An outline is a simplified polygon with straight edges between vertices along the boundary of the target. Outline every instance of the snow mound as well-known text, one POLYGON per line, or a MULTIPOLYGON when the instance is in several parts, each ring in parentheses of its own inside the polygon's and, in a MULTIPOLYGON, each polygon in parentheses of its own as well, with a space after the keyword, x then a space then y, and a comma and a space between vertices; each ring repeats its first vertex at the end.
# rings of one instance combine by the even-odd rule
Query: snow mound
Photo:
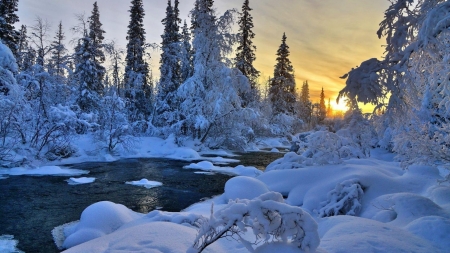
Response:
POLYGON ((248 176, 255 177, 262 174, 263 172, 254 167, 248 166, 239 165, 234 168, 230 167, 222 167, 216 166, 212 163, 208 161, 202 161, 198 163, 193 163, 189 165, 183 167, 183 168, 188 169, 194 169, 201 170, 209 172, 215 172, 229 175, 244 176, 248 176))
POLYGON ((141 186, 149 189, 152 188, 158 187, 164 185, 160 182, 154 181, 150 181, 146 179, 142 179, 138 181, 136 181, 126 182, 126 184, 134 185, 137 186, 141 186))
POLYGON ((238 176, 230 179, 226 182, 224 195, 226 199, 230 200, 239 199, 252 199, 257 197, 265 193, 270 192, 266 185, 257 179, 249 177, 242 176, 238 176))
POLYGON ((423 217, 416 220, 407 225, 405 228, 413 234, 425 239, 429 241, 435 245, 435 246, 439 247, 444 251, 450 249, 450 219, 437 216, 426 216, 428 217, 423 217))
POLYGON ((7 179, 9 177, 0 175, 0 180, 5 179, 7 179))
MULTIPOLYGON (((185 253, 192 245, 198 230, 181 225, 167 222, 151 222, 141 224, 134 227, 119 230, 113 233, 66 250, 65 253, 96 253, 119 252, 164 253, 185 253)), ((208 253, 222 253, 233 252, 226 248, 221 243, 217 243, 210 246, 203 252, 208 253)))
POLYGON ((96 179, 97 178, 87 177, 83 177, 79 178, 68 178, 70 179, 64 181, 67 181, 69 185, 73 185, 86 184, 93 183, 96 179))
POLYGON ((89 171, 73 169, 67 169, 56 166, 44 166, 39 168, 29 169, 20 167, 8 169, 0 169, 0 175, 6 175, 19 176, 23 175, 34 176, 48 176, 46 175, 55 176, 77 176, 90 173, 89 172, 89 171))
POLYGON ((23 252, 17 249, 18 240, 14 240, 14 236, 10 235, 0 235, 0 252, 5 253, 23 253, 23 252))
POLYGON ((64 230, 66 238, 63 244, 63 248, 69 248, 105 235, 112 233, 123 225, 142 216, 143 215, 134 212, 122 205, 106 201, 98 202, 89 206, 83 211, 79 222, 71 226, 67 226, 64 230))
POLYGON ((330 253, 339 252, 350 252, 413 252, 418 253, 441 252, 438 248, 433 245, 428 241, 412 234, 405 230, 391 225, 363 218, 347 216, 336 216, 324 219, 319 226, 323 228, 328 228, 324 231, 321 231, 323 235, 321 241, 320 247, 326 250, 330 253))

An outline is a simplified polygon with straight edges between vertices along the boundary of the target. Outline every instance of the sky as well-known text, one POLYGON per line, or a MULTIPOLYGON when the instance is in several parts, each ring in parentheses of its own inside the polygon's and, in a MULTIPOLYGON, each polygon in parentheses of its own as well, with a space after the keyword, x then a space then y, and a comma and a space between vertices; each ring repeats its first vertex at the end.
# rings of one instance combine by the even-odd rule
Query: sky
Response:
MULTIPOLYGON (((345 86, 345 80, 338 78, 369 58, 381 58, 383 54, 383 48, 384 40, 377 37, 376 32, 380 23, 389 4, 388 0, 250 0, 250 5, 253 9, 252 14, 254 21, 254 31, 256 35, 253 43, 257 46, 255 67, 261 72, 261 83, 273 74, 277 50, 281 42, 282 34, 286 33, 287 41, 291 54, 290 59, 295 69, 296 82, 299 90, 304 81, 308 80, 312 102, 318 102, 321 88, 324 88, 326 99, 331 98, 333 108, 342 108, 343 101, 339 106, 335 106, 335 100, 339 91, 345 86)), ((19 0, 19 12, 20 23, 29 26, 34 24, 37 17, 47 20, 51 26, 49 36, 49 41, 54 37, 58 23, 62 21, 63 27, 68 38, 74 36, 69 29, 78 23, 74 15, 84 13, 89 16, 92 10, 94 0, 19 0)), ((129 21, 130 0, 97 0, 100 12, 100 19, 106 32, 105 36, 107 40, 115 40, 120 47, 125 48, 127 28, 129 21)), ((147 35, 147 42, 160 44, 163 28, 161 21, 164 17, 167 0, 143 0, 145 12, 144 22, 147 35)), ((216 0, 214 4, 218 12, 222 14, 225 10, 235 8, 240 10, 244 0, 216 0)), ((186 19, 189 25, 189 12, 193 7, 194 0, 180 0, 180 7, 181 19, 186 19)), ((159 76, 158 65, 160 51, 154 49, 152 53, 152 66, 154 75, 159 76)))

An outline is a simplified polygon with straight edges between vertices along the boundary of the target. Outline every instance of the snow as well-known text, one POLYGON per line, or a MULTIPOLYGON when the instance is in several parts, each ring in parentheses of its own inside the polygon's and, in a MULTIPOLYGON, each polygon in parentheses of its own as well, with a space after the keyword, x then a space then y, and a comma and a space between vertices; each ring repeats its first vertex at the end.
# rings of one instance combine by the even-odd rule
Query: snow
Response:
POLYGON ((126 182, 126 184, 134 185, 136 186, 140 186, 144 187, 148 189, 158 187, 164 185, 160 182, 153 181, 149 181, 149 180, 144 178, 138 181, 136 181, 126 182))
POLYGON ((257 179, 249 177, 239 176, 231 179, 226 182, 224 191, 224 197, 229 200, 242 199, 252 199, 257 197, 265 193, 270 192, 266 185, 257 179))
POLYGON ((112 233, 126 223, 127 223, 142 216, 143 215, 134 212, 122 205, 106 201, 102 201, 91 205, 82 212, 79 223, 73 224, 64 228, 64 233, 66 238, 63 245, 64 248, 69 248, 93 239, 112 233))
POLYGON ((32 169, 20 167, 8 169, 0 169, 0 175, 23 176, 21 175, 36 176, 45 176, 49 175, 54 176, 78 176, 83 174, 87 174, 90 172, 83 170, 69 169, 58 167, 60 166, 41 166, 43 167, 33 168, 32 169))
MULTIPOLYGON (((266 172, 257 177, 236 176, 227 182, 223 194, 196 204, 178 213, 155 211, 145 215, 135 213, 125 207, 119 208, 112 203, 102 204, 93 212, 83 212, 82 219, 83 225, 78 225, 77 232, 69 227, 65 231, 71 231, 80 242, 95 239, 69 249, 65 252, 112 252, 120 250, 130 252, 185 252, 192 247, 195 239, 208 231, 198 232, 202 224, 232 224, 226 222, 240 219, 252 213, 260 221, 264 217, 257 214, 261 207, 275 210, 284 216, 295 210, 313 219, 304 218, 302 225, 311 235, 317 231, 320 242, 310 238, 312 244, 318 246, 315 252, 319 253, 350 252, 446 252, 450 246, 450 188, 447 183, 441 184, 436 183, 442 178, 437 169, 427 166, 413 166, 408 170, 403 170, 390 154, 379 150, 371 150, 375 157, 360 159, 348 159, 339 164, 307 166, 293 169, 283 164, 278 164, 285 168, 266 172), (119 217, 125 214, 130 218, 117 222, 114 217, 98 221, 95 215, 106 217, 109 209, 119 217), (325 206, 331 215, 346 213, 348 214, 321 218, 321 213, 325 213, 325 206), (215 218, 210 221, 212 210, 215 218), (278 192, 287 197, 285 201, 278 192), (226 223, 217 223, 220 219, 226 223)), ((245 223, 249 220, 257 221, 250 218, 237 223, 235 228, 242 230, 239 241, 223 239, 218 240, 206 248, 205 252, 248 252, 247 247, 253 247, 256 252, 306 252, 305 250, 294 246, 291 241, 272 241, 264 243, 265 236, 274 226, 253 227, 255 223, 245 223), (263 240, 255 246, 248 243, 254 241, 255 232, 263 240)), ((217 172, 218 167, 207 160, 188 166, 206 172, 217 172)))
POLYGON ((231 167, 222 167, 216 166, 212 163, 208 161, 202 161, 197 163, 193 163, 184 167, 186 169, 192 169, 201 170, 209 172, 214 172, 232 175, 250 176, 255 177, 261 174, 263 172, 254 167, 240 165, 233 168, 231 167))
POLYGON ((73 185, 86 184, 93 183, 96 179, 97 178, 87 177, 82 177, 80 178, 69 178, 69 179, 65 181, 67 181, 69 185, 73 185))
POLYGON ((337 216, 324 219, 318 227, 326 227, 321 232, 321 244, 319 246, 330 253, 335 252, 414 252, 418 253, 437 252, 442 252, 429 241, 414 235, 403 229, 392 225, 358 217, 344 216, 337 216))
POLYGON ((8 235, 0 235, 0 252, 5 253, 22 253, 22 251, 21 251, 16 248, 18 243, 18 241, 16 240, 14 240, 14 236, 8 235))

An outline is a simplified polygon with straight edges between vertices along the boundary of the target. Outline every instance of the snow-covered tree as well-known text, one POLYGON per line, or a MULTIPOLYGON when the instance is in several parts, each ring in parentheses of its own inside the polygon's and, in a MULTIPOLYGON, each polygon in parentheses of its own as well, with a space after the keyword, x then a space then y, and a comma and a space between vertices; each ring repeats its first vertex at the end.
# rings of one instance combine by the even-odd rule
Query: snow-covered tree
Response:
POLYGON ((105 31, 102 28, 102 24, 100 21, 100 15, 98 7, 97 2, 94 2, 92 11, 91 15, 88 19, 89 27, 89 32, 88 37, 91 44, 89 48, 91 57, 90 61, 91 60, 94 67, 91 71, 97 72, 95 75, 95 81, 92 87, 99 95, 103 94, 104 90, 103 79, 105 75, 106 71, 102 65, 105 60, 105 54, 103 49, 104 47, 103 43, 105 31))
POLYGON ((161 73, 158 88, 158 92, 156 110, 155 121, 156 125, 163 126, 170 126, 178 121, 178 115, 177 111, 179 106, 179 102, 176 93, 178 88, 181 84, 181 55, 182 51, 181 36, 179 32, 179 23, 182 21, 179 19, 178 0, 175 0, 174 6, 172 6, 171 0, 168 0, 166 11, 166 16, 162 21, 164 28, 164 32, 162 36, 162 41, 161 48, 162 52, 160 62, 160 71, 161 73))
POLYGON ((188 27, 186 21, 184 21, 184 24, 182 28, 182 35, 181 39, 182 43, 181 64, 181 83, 182 83, 192 76, 193 72, 193 57, 191 41, 191 35, 188 27))
POLYGON ((2 0, 0 3, 0 39, 5 45, 9 47, 14 54, 16 54, 19 40, 20 36, 19 32, 14 29, 14 24, 20 20, 16 13, 14 13, 18 11, 18 0, 2 0))
POLYGON ((450 71, 448 60, 450 56, 450 51, 447 42, 450 38, 448 27, 450 23, 450 2, 441 0, 422 0, 415 2, 408 0, 398 0, 392 2, 390 7, 385 11, 385 18, 380 24, 377 36, 386 38, 386 50, 383 60, 371 59, 364 62, 357 68, 350 71, 344 78, 347 78, 346 87, 340 92, 340 96, 345 96, 355 102, 371 103, 377 105, 376 109, 386 106, 386 113, 379 119, 383 122, 378 130, 382 136, 383 143, 392 143, 391 147, 400 155, 400 159, 407 165, 420 162, 429 164, 450 163, 448 148, 450 144, 449 135, 450 102, 448 88, 450 87, 448 75, 450 71), (384 104, 385 98, 390 95, 388 104, 384 104))
POLYGON ((127 100, 127 106, 129 113, 129 118, 131 122, 146 120, 150 113, 150 103, 149 98, 152 92, 149 88, 147 79, 149 72, 148 64, 145 61, 145 31, 143 21, 144 15, 143 0, 131 0, 130 17, 130 21, 128 26, 127 39, 128 41, 127 46, 126 59, 125 57, 126 64, 124 77, 125 97, 127 100))
POLYGON ((298 106, 299 106, 298 110, 298 114, 299 116, 304 122, 309 123, 311 122, 312 112, 312 104, 310 100, 309 90, 309 86, 308 81, 304 81, 302 85, 301 92, 299 97, 299 101, 298 106))
POLYGON ((318 122, 321 123, 323 122, 326 116, 327 112, 327 108, 325 102, 325 96, 323 86, 320 95, 320 99, 318 111, 318 122))
POLYGON ((273 109, 274 114, 283 113, 292 115, 294 112, 295 100, 295 86, 294 69, 290 60, 289 59, 290 52, 289 51, 289 47, 286 43, 287 36, 283 33, 282 42, 277 52, 277 64, 275 65, 274 74, 273 78, 270 81, 270 87, 269 94, 273 109))
POLYGON ((87 35, 80 40, 78 50, 75 54, 80 63, 76 67, 74 74, 74 80, 79 84, 78 88, 77 103, 83 112, 96 112, 99 108, 99 104, 100 96, 97 91, 99 78, 98 76, 99 72, 92 70, 95 70, 97 66, 93 60, 94 59, 92 47, 91 39, 87 35))
MULTIPOLYGON (((207 0, 197 0, 191 15, 195 20, 193 34, 193 48, 195 52, 193 76, 186 81, 177 92, 182 102, 180 107, 181 113, 181 120, 178 127, 179 131, 185 135, 205 141, 209 137, 218 137, 222 140, 214 139, 219 146, 231 135, 231 131, 240 131, 244 129, 232 124, 240 123, 237 115, 242 112, 240 94, 250 89, 248 80, 238 70, 230 68, 225 56, 231 52, 235 37, 230 32, 234 12, 228 11, 218 19, 213 6, 213 1, 207 0)), ((240 138, 243 133, 239 133, 233 137, 240 138)))
POLYGON ((238 42, 237 52, 235 60, 235 64, 236 68, 240 70, 244 76, 245 76, 249 79, 252 90, 252 94, 242 94, 244 100, 247 104, 252 101, 256 99, 257 89, 257 80, 260 74, 260 72, 255 68, 253 64, 256 59, 255 50, 256 52, 256 46, 253 45, 253 41, 255 34, 252 29, 254 28, 253 19, 250 13, 252 9, 250 8, 249 4, 249 0, 245 0, 243 4, 241 12, 239 14, 239 18, 238 23, 239 27, 238 42))
POLYGON ((58 26, 58 29, 54 38, 54 40, 51 45, 52 52, 50 53, 52 54, 50 60, 52 65, 54 69, 53 69, 52 73, 56 78, 58 82, 62 83, 65 78, 65 71, 67 64, 68 59, 67 50, 64 44, 65 36, 63 31, 62 22, 60 22, 58 26))

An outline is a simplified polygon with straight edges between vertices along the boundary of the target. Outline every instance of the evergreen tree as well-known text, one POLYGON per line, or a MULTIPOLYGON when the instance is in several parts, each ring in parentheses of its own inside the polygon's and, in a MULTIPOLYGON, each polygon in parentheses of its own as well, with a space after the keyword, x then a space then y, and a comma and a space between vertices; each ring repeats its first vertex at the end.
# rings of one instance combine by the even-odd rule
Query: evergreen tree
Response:
POLYGON ((333 111, 332 107, 331 106, 331 100, 329 97, 328 103, 326 116, 328 117, 332 117, 333 111))
POLYGON ((249 0, 245 0, 240 14, 238 23, 239 27, 239 31, 238 38, 239 38, 235 63, 236 68, 240 70, 243 75, 249 79, 252 90, 256 92, 257 86, 257 80, 260 74, 253 65, 253 63, 256 59, 255 53, 256 49, 256 46, 254 46, 252 40, 255 36, 255 34, 252 30, 254 26, 253 22, 253 18, 250 13, 251 9, 249 5, 249 0))
POLYGON ((79 84, 79 92, 77 102, 80 108, 84 112, 96 112, 99 108, 98 104, 100 97, 97 92, 98 84, 99 77, 98 76, 99 72, 91 70, 96 69, 95 61, 92 61, 93 57, 92 52, 94 52, 90 38, 86 35, 80 40, 78 49, 76 53, 76 57, 80 63, 76 67, 74 80, 79 84))
POLYGON ((100 21, 100 15, 98 7, 97 2, 94 2, 91 16, 88 18, 89 28, 89 41, 91 44, 89 48, 91 50, 90 54, 92 58, 90 59, 93 63, 94 68, 95 69, 91 70, 96 72, 96 79, 93 85, 94 90, 99 94, 103 94, 104 90, 103 80, 106 72, 105 68, 101 65, 105 62, 105 55, 103 50, 104 46, 103 44, 104 36, 105 31, 102 28, 102 24, 100 21))
MULTIPOLYGON (((24 65, 28 64, 27 63, 23 61, 25 60, 29 47, 27 32, 27 27, 24 25, 22 25, 20 30, 19 33, 20 34, 18 44, 17 56, 16 57, 19 70, 24 70, 24 65)), ((34 61, 33 59, 32 62, 34 61)))
POLYGON ((288 45, 286 43, 287 36, 283 33, 282 42, 277 52, 277 63, 274 70, 274 77, 270 81, 270 87, 269 94, 274 114, 282 113, 289 114, 294 114, 295 94, 295 86, 294 69, 289 58, 290 53, 288 45))
POLYGON ((162 52, 160 62, 160 72, 161 72, 158 90, 157 107, 157 112, 158 120, 155 122, 159 125, 169 124, 170 125, 177 121, 176 117, 174 117, 173 113, 178 107, 176 92, 181 83, 181 64, 180 59, 181 57, 180 52, 182 52, 181 42, 181 36, 179 32, 179 24, 180 20, 178 16, 179 12, 178 7, 178 0, 176 0, 173 7, 170 0, 168 0, 166 11, 166 17, 161 21, 164 26, 164 33, 162 36, 162 52))
POLYGON ((325 119, 327 112, 327 108, 325 102, 325 96, 323 86, 320 94, 319 111, 319 123, 323 122, 324 118, 325 119))
POLYGON ((16 55, 18 47, 18 43, 20 38, 20 33, 17 31, 15 31, 14 24, 19 21, 19 17, 17 16, 15 12, 18 11, 18 0, 0 0, 0 39, 4 44, 10 48, 14 55, 16 55))
POLYGON ((150 112, 148 99, 151 95, 151 91, 148 86, 147 78, 149 73, 148 64, 144 61, 145 47, 145 32, 143 24, 144 13, 143 2, 142 0, 131 0, 130 17, 130 22, 128 26, 127 38, 128 42, 127 44, 126 63, 124 80, 125 96, 128 100, 127 106, 130 114, 129 118, 131 122, 140 120, 144 120, 148 117, 150 112))
POLYGON ((182 45, 182 52, 180 61, 181 67, 180 76, 181 74, 181 83, 182 83, 192 76, 193 72, 193 52, 191 44, 191 35, 189 31, 186 21, 184 21, 184 24, 182 30, 182 39, 181 37, 182 45))
POLYGON ((304 104, 310 103, 309 86, 308 81, 304 81, 302 86, 301 91, 300 102, 304 104))
POLYGON ((299 116, 304 122, 309 123, 311 122, 312 112, 312 104, 310 100, 309 90, 309 86, 308 81, 304 81, 302 85, 302 86, 299 99, 299 109, 298 114, 299 116))
POLYGON ((62 22, 60 22, 58 26, 58 29, 54 38, 55 39, 52 43, 51 45, 52 51, 51 61, 54 68, 53 74, 57 77, 58 81, 62 81, 64 77, 65 73, 65 67, 67 60, 67 56, 66 54, 67 50, 64 45, 63 42, 65 38, 65 37, 62 26, 62 22))

